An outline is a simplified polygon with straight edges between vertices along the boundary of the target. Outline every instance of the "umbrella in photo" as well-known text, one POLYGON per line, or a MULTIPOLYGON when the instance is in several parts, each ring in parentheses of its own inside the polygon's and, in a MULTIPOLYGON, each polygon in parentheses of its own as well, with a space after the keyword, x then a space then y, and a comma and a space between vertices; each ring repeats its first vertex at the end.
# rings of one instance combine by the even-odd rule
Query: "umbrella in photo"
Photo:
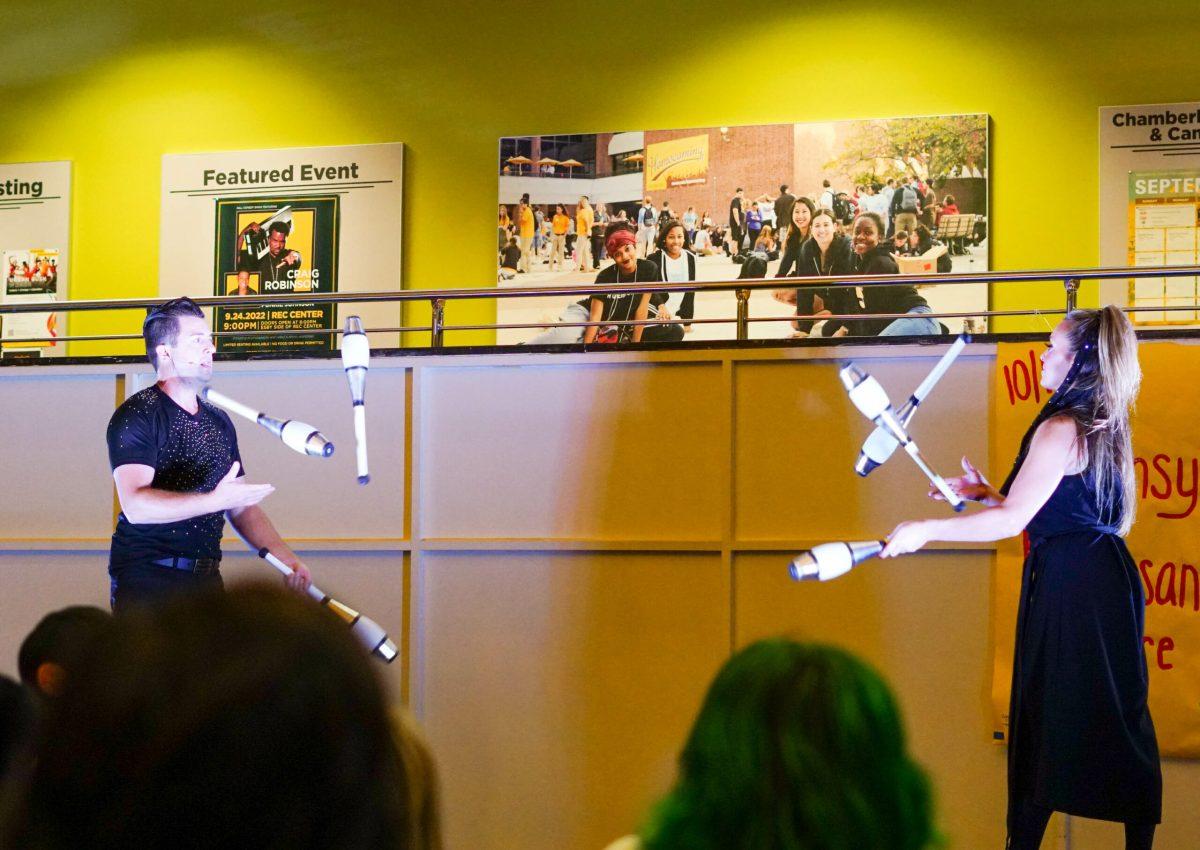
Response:
POLYGON ((635 153, 623 158, 623 162, 644 162, 645 158, 644 154, 640 153, 635 153))
POLYGON ((573 167, 582 167, 583 163, 572 158, 559 163, 559 165, 569 168, 569 174, 573 174, 573 167))
POLYGON ((543 173, 552 174, 554 173, 554 166, 560 164, 558 160, 548 157, 542 157, 535 163, 539 166, 539 170, 543 173))
POLYGON ((521 170, 521 166, 534 162, 529 158, 522 155, 507 158, 506 162, 510 164, 514 164, 518 166, 518 174, 521 170))

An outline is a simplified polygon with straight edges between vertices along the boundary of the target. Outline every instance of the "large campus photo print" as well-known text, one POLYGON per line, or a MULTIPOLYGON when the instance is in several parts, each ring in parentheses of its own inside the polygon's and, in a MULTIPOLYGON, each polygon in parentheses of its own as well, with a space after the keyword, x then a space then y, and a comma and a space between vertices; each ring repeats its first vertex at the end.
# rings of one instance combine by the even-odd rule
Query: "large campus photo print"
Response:
POLYGON ((671 290, 670 283, 829 276, 831 286, 753 290, 749 305, 751 319, 750 338, 951 334, 986 331, 986 319, 927 316, 987 311, 987 293, 982 287, 913 282, 939 274, 989 271, 989 139, 987 114, 959 115, 501 138, 499 146, 498 286, 528 288, 654 282, 645 294, 528 297, 498 301, 498 324, 531 326, 497 330, 497 343, 670 342, 734 338, 736 301, 733 291, 686 293, 671 290), (896 286, 854 286, 846 277, 898 275, 896 286), (654 320, 643 328, 618 323, 638 320, 654 320), (582 322, 614 323, 589 327, 570 326, 582 322))

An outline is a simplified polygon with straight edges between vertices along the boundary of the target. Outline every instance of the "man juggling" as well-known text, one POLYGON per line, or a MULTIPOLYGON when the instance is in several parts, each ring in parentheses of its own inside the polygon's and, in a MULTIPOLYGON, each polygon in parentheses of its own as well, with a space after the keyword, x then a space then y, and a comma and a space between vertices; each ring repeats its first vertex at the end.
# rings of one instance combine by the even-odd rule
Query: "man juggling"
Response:
POLYGON ((189 298, 178 298, 150 310, 142 327, 148 358, 157 373, 157 383, 127 399, 112 416, 107 431, 108 452, 121 509, 110 549, 111 604, 115 613, 181 591, 222 584, 220 543, 226 516, 241 536, 255 549, 267 548, 292 570, 286 581, 294 590, 305 591, 311 582, 308 569, 281 538, 259 503, 274 491, 270 485, 246 482, 234 427, 227 414, 199 397, 212 376, 214 347, 211 332, 201 309, 189 298))

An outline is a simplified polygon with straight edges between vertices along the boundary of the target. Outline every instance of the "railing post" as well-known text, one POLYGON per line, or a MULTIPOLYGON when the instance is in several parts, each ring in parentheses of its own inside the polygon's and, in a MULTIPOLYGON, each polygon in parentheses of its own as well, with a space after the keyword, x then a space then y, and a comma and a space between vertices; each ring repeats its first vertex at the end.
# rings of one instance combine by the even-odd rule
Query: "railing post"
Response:
POLYGON ((431 299, 432 312, 431 327, 431 347, 440 348, 443 346, 444 331, 444 317, 445 299, 439 298, 431 299))
POLYGON ((745 288, 736 289, 737 309, 736 340, 740 341, 748 339, 749 317, 749 304, 750 290, 745 288))
POLYGON ((1066 309, 1068 313, 1076 309, 1077 293, 1079 284, 1077 279, 1073 278, 1067 278, 1063 281, 1066 292, 1066 309))

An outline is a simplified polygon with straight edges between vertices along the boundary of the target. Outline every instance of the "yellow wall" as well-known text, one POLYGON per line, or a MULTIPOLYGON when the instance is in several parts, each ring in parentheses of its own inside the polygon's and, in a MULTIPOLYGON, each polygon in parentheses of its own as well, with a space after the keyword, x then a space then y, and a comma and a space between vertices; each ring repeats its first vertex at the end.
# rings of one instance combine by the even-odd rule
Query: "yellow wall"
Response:
MULTIPOLYGON (((1200 31, 1191 2, 1130 5, 1107 0, 1084 7, 1031 2, 960 6, 944 20, 913 6, 840 3, 815 12, 810 5, 760 4, 733 16, 727 2, 597 4, 373 2, 334 4, 291 0, 275 15, 247 2, 82 4, 20 0, 6 4, 6 44, 27 46, 0 71, 0 161, 74 160, 72 298, 150 296, 157 293, 160 159, 163 153, 305 145, 403 141, 407 146, 404 272, 407 287, 488 286, 493 278, 496 143, 504 135, 981 111, 993 118, 993 264, 999 269, 1089 266, 1097 263, 1096 134, 1099 105, 1196 99, 1194 46, 1200 31), (652 81, 640 70, 648 61, 662 69, 652 81), (276 106, 263 108, 264 88, 276 106)), ((1058 286, 1053 284, 994 293, 995 308, 1063 303, 1058 286)), ((128 316, 77 316, 71 333, 137 331, 128 316)), ((450 323, 493 319, 491 303, 451 305, 450 323)), ((491 336, 456 334, 450 342, 487 342, 491 336)), ((73 353, 113 351, 113 346, 92 346, 73 353)))

